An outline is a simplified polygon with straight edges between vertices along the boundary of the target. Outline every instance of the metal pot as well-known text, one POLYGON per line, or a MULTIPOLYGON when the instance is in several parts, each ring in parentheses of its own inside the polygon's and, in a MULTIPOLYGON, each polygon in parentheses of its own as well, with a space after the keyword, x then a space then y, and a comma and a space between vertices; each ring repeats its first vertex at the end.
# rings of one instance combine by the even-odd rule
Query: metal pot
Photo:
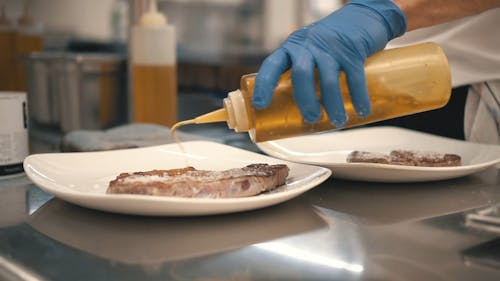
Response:
POLYGON ((30 120, 38 125, 56 127, 63 132, 81 129, 93 130, 106 128, 127 122, 127 84, 126 57, 112 54, 81 54, 53 52, 32 53, 28 58, 27 63, 28 95, 30 120))

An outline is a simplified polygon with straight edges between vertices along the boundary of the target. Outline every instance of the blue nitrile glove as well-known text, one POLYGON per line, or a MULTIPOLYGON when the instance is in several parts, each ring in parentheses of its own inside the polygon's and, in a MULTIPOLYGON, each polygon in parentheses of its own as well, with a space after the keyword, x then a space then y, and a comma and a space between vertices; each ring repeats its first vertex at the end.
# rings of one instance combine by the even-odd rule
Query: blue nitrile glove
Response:
POLYGON ((320 105, 315 93, 314 82, 314 67, 318 69, 320 78, 321 102, 327 113, 332 124, 337 127, 341 127, 345 125, 347 118, 339 86, 339 70, 345 72, 353 104, 358 115, 365 117, 370 113, 370 102, 367 91, 364 69, 364 63, 367 57, 384 48, 388 41, 403 34, 406 30, 406 18, 398 6, 389 0, 353 0, 343 7, 324 18, 291 34, 281 46, 265 59, 261 66, 256 79, 253 97, 253 105, 258 109, 262 109, 268 106, 271 100, 273 92, 280 75, 291 67, 294 99, 306 122, 313 123, 319 120, 321 116, 320 105))

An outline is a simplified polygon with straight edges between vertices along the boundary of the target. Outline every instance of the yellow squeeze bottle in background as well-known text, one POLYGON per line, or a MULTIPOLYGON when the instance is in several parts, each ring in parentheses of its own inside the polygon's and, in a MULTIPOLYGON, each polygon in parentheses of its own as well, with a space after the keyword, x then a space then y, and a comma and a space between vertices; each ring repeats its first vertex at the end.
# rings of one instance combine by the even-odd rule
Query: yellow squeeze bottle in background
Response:
POLYGON ((15 56, 16 86, 16 91, 27 91, 28 85, 26 74, 25 59, 32 53, 42 51, 44 46, 43 31, 42 26, 35 22, 30 12, 29 1, 25 1, 22 13, 17 22, 15 41, 16 52, 15 56))
POLYGON ((16 50, 15 39, 16 34, 15 29, 11 22, 7 17, 4 3, 0 8, 0 91, 13 91, 17 90, 16 83, 16 50))
POLYGON ((170 127, 177 121, 177 90, 176 55, 176 44, 175 27, 167 23, 167 18, 157 10, 157 4, 156 0, 149 0, 149 11, 142 15, 138 24, 132 28, 131 39, 131 60, 132 82, 132 109, 133 121, 138 122, 161 124, 170 127))
POLYGON ((27 85, 25 65, 25 59, 33 52, 37 52, 43 50, 43 39, 42 26, 35 22, 29 11, 29 6, 26 0, 24 4, 23 12, 17 21, 17 25, 8 19, 4 5, 1 6, 0 15, 0 91, 27 91, 27 85))
MULTIPOLYGON (((451 95, 451 75, 447 59, 442 49, 434 43, 424 43, 410 46, 381 51, 368 58, 365 64, 365 69, 368 92, 371 100, 371 114, 363 119, 356 114, 350 99, 344 73, 340 76, 341 91, 345 104, 348 119, 345 128, 435 109, 446 105, 451 95)), ((263 110, 256 110, 251 104, 251 98, 256 74, 245 75, 241 79, 241 89, 231 92, 224 100, 224 108, 217 110, 187 121, 179 122, 173 129, 186 124, 195 124, 226 121, 229 127, 237 132, 248 132, 252 141, 257 142, 302 135, 337 129, 330 122, 323 108, 322 117, 317 123, 311 124, 304 121, 294 101, 289 70, 282 75, 275 90, 270 106, 263 110)), ((316 79, 317 96, 320 96, 318 79, 316 79)))

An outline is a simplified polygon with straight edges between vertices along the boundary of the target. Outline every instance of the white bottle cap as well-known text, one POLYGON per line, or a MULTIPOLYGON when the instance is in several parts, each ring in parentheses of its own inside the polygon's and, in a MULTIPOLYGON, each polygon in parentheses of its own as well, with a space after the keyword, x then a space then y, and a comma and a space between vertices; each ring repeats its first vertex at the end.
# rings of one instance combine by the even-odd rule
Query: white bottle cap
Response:
POLYGON ((240 90, 236 90, 229 93, 227 98, 224 99, 224 104, 228 113, 228 123, 229 127, 237 132, 246 132, 250 130, 250 123, 244 97, 243 98, 243 94, 240 90))
POLYGON ((166 25, 167 24, 167 20, 166 16, 161 13, 158 12, 157 5, 157 0, 149 0, 149 11, 142 15, 140 19, 139 23, 141 26, 150 27, 161 27, 166 25))
POLYGON ((158 12, 156 0, 150 0, 149 11, 144 14, 140 19, 138 24, 132 28, 131 41, 131 60, 133 64, 155 66, 176 66, 176 42, 175 29, 173 25, 168 25, 166 17, 162 13, 158 12))

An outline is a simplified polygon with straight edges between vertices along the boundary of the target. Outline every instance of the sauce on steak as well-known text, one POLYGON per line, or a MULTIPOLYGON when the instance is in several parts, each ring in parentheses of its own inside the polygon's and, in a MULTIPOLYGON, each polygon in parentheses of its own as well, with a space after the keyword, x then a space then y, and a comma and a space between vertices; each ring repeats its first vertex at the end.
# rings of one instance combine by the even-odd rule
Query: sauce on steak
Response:
POLYGON ((273 165, 263 164, 253 164, 245 167, 219 171, 198 170, 193 167, 187 167, 179 169, 145 171, 146 172, 124 173, 120 174, 114 180, 110 182, 107 191, 110 194, 136 194, 162 196, 187 197, 192 198, 229 198, 253 196, 276 188, 285 184, 290 169, 284 164, 273 165))

